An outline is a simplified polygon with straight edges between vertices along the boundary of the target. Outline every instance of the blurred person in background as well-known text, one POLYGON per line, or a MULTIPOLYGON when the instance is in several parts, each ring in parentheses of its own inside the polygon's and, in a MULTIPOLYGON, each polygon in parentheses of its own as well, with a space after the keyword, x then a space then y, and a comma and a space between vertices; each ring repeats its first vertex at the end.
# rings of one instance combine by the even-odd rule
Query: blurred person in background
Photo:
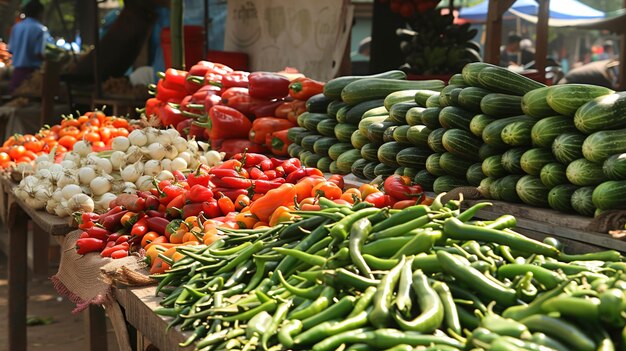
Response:
POLYGON ((513 34, 508 37, 506 45, 502 46, 500 52, 500 66, 504 67, 515 66, 520 66, 520 43, 522 39, 520 36, 513 34))
POLYGON ((44 7, 38 0, 31 0, 22 7, 23 19, 12 27, 9 43, 9 52, 13 55, 12 58, 14 69, 9 87, 10 92, 15 90, 21 83, 27 79, 41 66, 46 43, 51 40, 51 38, 46 27, 41 23, 44 7))

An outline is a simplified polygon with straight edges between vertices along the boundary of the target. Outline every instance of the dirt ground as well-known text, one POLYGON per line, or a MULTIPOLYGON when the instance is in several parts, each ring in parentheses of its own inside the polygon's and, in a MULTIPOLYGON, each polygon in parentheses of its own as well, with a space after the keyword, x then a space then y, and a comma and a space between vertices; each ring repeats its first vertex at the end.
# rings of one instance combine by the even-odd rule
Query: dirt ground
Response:
MULTIPOLYGON (((27 330, 28 342, 28 350, 64 351, 69 350, 87 350, 83 322, 83 313, 74 314, 70 313, 74 307, 73 303, 66 299, 59 296, 47 277, 33 277, 30 273, 28 292, 29 296, 28 303, 28 316, 36 316, 44 319, 52 317, 52 323, 47 325, 29 326, 27 330)), ((7 280, 7 257, 0 249, 0 351, 8 351, 8 327, 7 304, 8 295, 7 280)), ((118 351, 113 330, 109 322, 106 332, 108 337, 108 351, 118 351)), ((56 267, 50 266, 48 277, 56 273, 56 267)), ((7 233, 0 233, 1 236, 7 233)))

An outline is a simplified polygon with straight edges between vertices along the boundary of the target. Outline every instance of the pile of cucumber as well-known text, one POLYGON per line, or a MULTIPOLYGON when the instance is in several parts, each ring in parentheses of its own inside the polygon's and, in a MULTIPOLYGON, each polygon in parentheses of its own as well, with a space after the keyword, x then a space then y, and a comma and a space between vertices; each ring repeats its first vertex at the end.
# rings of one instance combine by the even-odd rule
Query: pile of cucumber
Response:
POLYGON ((404 72, 392 71, 373 76, 341 77, 328 82, 322 95, 313 97, 308 103, 309 111, 298 118, 300 127, 289 131, 295 144, 290 147, 290 155, 301 158, 305 165, 340 174, 352 173, 363 179, 399 174, 409 176, 426 189, 439 193, 461 186, 477 186, 486 198, 552 208, 564 212, 592 216, 603 210, 626 208, 626 92, 617 93, 604 87, 580 84, 560 85, 549 87, 506 69, 485 63, 472 63, 465 66, 462 72, 451 77, 446 87, 441 81, 406 81, 404 72))

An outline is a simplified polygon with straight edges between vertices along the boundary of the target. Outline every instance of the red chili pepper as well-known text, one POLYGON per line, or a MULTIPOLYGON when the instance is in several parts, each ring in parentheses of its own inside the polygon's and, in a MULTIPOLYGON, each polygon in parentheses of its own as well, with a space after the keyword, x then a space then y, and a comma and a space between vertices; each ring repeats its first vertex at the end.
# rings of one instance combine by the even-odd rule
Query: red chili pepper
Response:
POLYGON ((275 173, 276 171, 276 175, 277 179, 278 177, 282 178, 285 177, 286 174, 282 166, 279 166, 274 169, 275 173))
POLYGON ((165 229, 169 223, 170 221, 164 218, 160 217, 148 217, 146 220, 148 227, 149 230, 157 233, 161 235, 165 235, 165 229))
POLYGON ((111 232, 103 228, 97 227, 95 226, 85 231, 89 237, 95 238, 97 239, 104 240, 108 238, 108 236, 112 234, 111 232))
POLYGON ((191 188, 195 185, 201 185, 207 188, 210 179, 209 170, 208 166, 200 164, 194 172, 190 173, 187 177, 187 181, 191 188))
POLYGON ((122 193, 124 194, 119 194, 115 200, 111 201, 110 206, 115 206, 119 205, 128 210, 132 212, 136 212, 136 213, 140 212, 144 210, 146 201, 145 199, 134 194, 128 194, 122 193))
POLYGON ((181 182, 185 182, 186 180, 186 176, 179 170, 175 170, 171 172, 174 176, 176 181, 180 183, 181 182))
POLYGON ((120 236, 120 234, 118 233, 114 233, 110 235, 109 235, 107 239, 107 248, 111 242, 113 243, 112 247, 120 236))
POLYGON ((131 235, 120 235, 116 241, 115 240, 115 245, 117 245, 121 244, 125 242, 129 242, 130 236, 131 235))
POLYGON ((342 189, 344 188, 345 184, 343 176, 336 174, 332 174, 328 179, 328 181, 333 183, 342 189))
POLYGON ((165 214, 162 212, 154 210, 149 210, 145 212, 148 217, 158 217, 165 218, 165 214))
POLYGON ((150 195, 149 197, 145 198, 145 204, 144 209, 147 210, 154 210, 158 209, 159 203, 160 205, 159 199, 155 196, 150 195))
POLYGON ((219 208, 217 200, 213 199, 212 200, 203 202, 202 205, 202 210, 204 213, 205 217, 210 218, 214 218, 220 216, 221 216, 221 212, 219 208))
POLYGON ((80 239, 85 238, 89 238, 89 234, 86 232, 82 232, 79 237, 80 239))
POLYGON ((304 168, 300 168, 288 174, 286 178, 286 182, 289 183, 295 184, 299 180, 307 176, 307 172, 304 168))
POLYGON ((85 212, 81 214, 81 222, 84 223, 94 222, 98 220, 100 216, 100 215, 97 214, 92 212, 85 212))
POLYGON ((385 193, 399 200, 406 200, 415 199, 418 197, 423 196, 423 191, 420 185, 411 185, 412 181, 409 177, 402 176, 396 175, 391 175, 385 179, 384 184, 384 189, 385 193))
POLYGON ((265 173, 260 169, 256 167, 252 167, 249 172, 250 174, 251 179, 269 179, 265 173))
POLYGON ((246 189, 239 189, 219 188, 215 188, 214 191, 215 194, 220 196, 223 195, 229 198, 233 201, 235 201, 239 195, 248 195, 248 190, 246 189))
POLYGON ((247 151, 249 152, 235 154, 232 158, 235 160, 242 162, 244 168, 247 168, 259 165, 262 161, 270 159, 262 153, 256 153, 249 150, 247 151))
POLYGON ((235 211, 235 206, 233 202, 230 198, 226 196, 222 196, 221 198, 217 200, 220 211, 225 215, 235 211))
POLYGON ((297 158, 291 158, 289 159, 284 161, 281 165, 281 166, 286 174, 289 174, 300 169, 301 169, 302 166, 300 160, 297 158))
POLYGON ((125 250, 127 251, 130 246, 128 242, 123 242, 110 247, 105 248, 101 253, 102 258, 103 257, 110 257, 113 252, 120 250, 125 250))
POLYGON ((114 232, 123 225, 121 223, 121 218, 129 211, 125 210, 124 210, 108 216, 106 216, 103 220, 101 216, 101 222, 100 222, 104 228, 111 232, 114 232))
POLYGON ((265 171, 274 169, 274 167, 272 161, 269 159, 265 159, 267 160, 263 160, 259 165, 261 169, 261 170, 265 171))
POLYGON ((194 203, 201 203, 208 200, 213 199, 213 192, 208 188, 204 186, 200 185, 193 185, 189 190, 187 196, 187 200, 194 203))
POLYGON ((315 95, 322 93, 325 83, 321 82, 309 78, 303 77, 292 80, 288 87, 289 89, 289 95, 295 99, 306 100, 315 95))
POLYGON ((253 143, 247 139, 228 139, 223 141, 218 150, 225 153, 225 157, 229 158, 233 155, 247 150, 252 153, 263 153, 268 151, 266 147, 262 145, 253 143))
POLYGON ((113 259, 118 259, 126 257, 128 257, 128 253, 129 254, 127 249, 119 249, 121 250, 116 250, 116 251, 112 253, 110 257, 113 259))
POLYGON ((102 250, 106 245, 105 241, 95 238, 81 238, 76 241, 75 249, 77 253, 81 255, 88 253, 102 250))
POLYGON ((223 89, 227 89, 233 87, 237 87, 248 88, 248 83, 249 85, 248 78, 250 73, 243 71, 233 71, 223 76, 221 81, 221 85, 223 89))
POLYGON ((171 184, 171 181, 169 184, 162 187, 161 188, 161 184, 159 184, 160 192, 160 203, 166 205, 179 195, 183 194, 184 190, 183 188, 177 185, 171 184))
POLYGON ((182 207, 184 206, 185 202, 185 196, 184 194, 180 194, 169 202, 166 207, 166 214, 172 218, 176 218, 180 217, 182 207))
POLYGON ((269 180, 273 180, 279 177, 279 175, 277 171, 275 170, 266 170, 268 171, 264 171, 263 173, 266 177, 269 180))
POLYGON ((233 189, 247 189, 252 185, 252 181, 250 179, 237 177, 213 177, 211 180, 217 187, 233 189))
POLYGON ((277 188, 283 184, 284 182, 279 181, 261 180, 255 180, 253 184, 253 191, 256 193, 266 193, 271 190, 277 188))
POLYGON ((181 218, 186 218, 199 215, 203 210, 203 203, 190 203, 190 204, 183 205, 181 218))
POLYGON ((102 224, 102 222, 106 217, 117 213, 123 211, 123 208, 120 206, 113 206, 115 207, 110 207, 109 211, 105 212, 104 214, 100 215, 98 219, 98 223, 102 224))
POLYGON ((130 234, 134 236, 142 236, 146 234, 148 232, 147 219, 146 217, 139 219, 133 226, 131 230, 130 234))
POLYGON ((289 79, 279 74, 268 72, 253 72, 248 78, 249 82, 250 96, 261 99, 275 99, 284 97, 289 94, 289 79))
POLYGON ((370 203, 372 203, 375 207, 380 208, 382 208, 387 206, 391 206, 396 202, 394 198, 389 195, 385 194, 382 192, 376 192, 371 194, 370 194, 363 200, 370 203))
POLYGON ((209 173, 217 177, 238 177, 241 175, 235 169, 215 168, 214 168, 209 171, 209 173))

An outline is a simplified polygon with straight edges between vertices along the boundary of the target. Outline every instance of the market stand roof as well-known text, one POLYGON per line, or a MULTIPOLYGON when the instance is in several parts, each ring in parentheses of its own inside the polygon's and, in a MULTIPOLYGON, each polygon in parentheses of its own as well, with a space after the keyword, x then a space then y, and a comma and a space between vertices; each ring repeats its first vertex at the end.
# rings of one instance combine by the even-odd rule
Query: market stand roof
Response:
MULTIPOLYGON (((605 13, 592 8, 576 0, 559 0, 557 1, 551 1, 549 7, 549 14, 550 20, 563 20, 567 21, 574 20, 595 20, 605 18, 605 13)), ((527 16, 534 17, 534 22, 537 22, 537 17, 539 6, 537 0, 517 0, 504 15, 515 15, 523 18, 527 16)), ((484 22, 487 18, 489 5, 489 1, 486 0, 475 6, 462 8, 459 13, 460 18, 467 21, 484 22)))

